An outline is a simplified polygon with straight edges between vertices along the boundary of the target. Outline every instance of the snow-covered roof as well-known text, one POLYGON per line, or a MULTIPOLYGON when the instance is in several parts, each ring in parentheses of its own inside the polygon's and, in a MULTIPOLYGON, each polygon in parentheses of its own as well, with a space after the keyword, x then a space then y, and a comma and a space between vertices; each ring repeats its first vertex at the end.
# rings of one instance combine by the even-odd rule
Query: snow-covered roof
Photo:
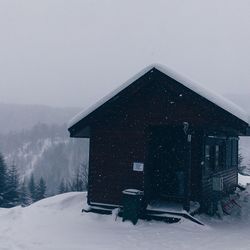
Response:
POLYGON ((222 96, 210 90, 209 90, 185 77, 177 73, 165 66, 158 64, 153 64, 148 66, 135 75, 123 84, 97 102, 93 105, 79 113, 68 122, 68 128, 70 128, 105 103, 116 95, 130 85, 135 81, 154 68, 167 75, 196 93, 210 101, 225 110, 234 115, 248 124, 250 124, 250 116, 241 108, 232 102, 228 100, 222 96))

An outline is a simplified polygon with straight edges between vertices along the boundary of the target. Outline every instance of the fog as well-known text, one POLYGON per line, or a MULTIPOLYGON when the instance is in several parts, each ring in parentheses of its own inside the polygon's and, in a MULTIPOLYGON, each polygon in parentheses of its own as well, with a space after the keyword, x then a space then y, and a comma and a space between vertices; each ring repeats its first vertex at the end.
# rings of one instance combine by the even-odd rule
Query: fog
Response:
POLYGON ((58 0, 43 0, 39 1, 29 0, 0 0, 0 102, 30 104, 43 104, 55 106, 78 106, 83 107, 90 104, 121 84, 144 67, 153 63, 161 63, 208 88, 223 94, 250 94, 250 51, 250 2, 246 0, 237 1, 233 0, 217 0, 203 1, 197 0, 183 1, 157 0, 153 1, 139 0, 128 0, 124 1, 112 0, 74 0, 70 1, 58 0))

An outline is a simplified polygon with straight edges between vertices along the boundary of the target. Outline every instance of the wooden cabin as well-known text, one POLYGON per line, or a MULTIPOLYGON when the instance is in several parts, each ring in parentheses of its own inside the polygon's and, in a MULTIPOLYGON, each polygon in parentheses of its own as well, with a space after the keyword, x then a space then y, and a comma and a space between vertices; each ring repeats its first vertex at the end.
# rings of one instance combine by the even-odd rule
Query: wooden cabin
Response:
POLYGON ((73 118, 69 125, 70 136, 77 138, 90 138, 89 171, 88 204, 93 206, 104 205, 113 207, 122 205, 122 191, 126 189, 137 189, 143 191, 146 203, 156 200, 175 201, 183 204, 184 208, 188 210, 190 201, 198 201, 203 211, 208 211, 213 201, 234 191, 238 184, 238 144, 239 136, 249 135, 249 125, 248 116, 234 104, 178 75, 165 67, 160 65, 151 65, 140 72, 127 82, 94 105, 73 118))

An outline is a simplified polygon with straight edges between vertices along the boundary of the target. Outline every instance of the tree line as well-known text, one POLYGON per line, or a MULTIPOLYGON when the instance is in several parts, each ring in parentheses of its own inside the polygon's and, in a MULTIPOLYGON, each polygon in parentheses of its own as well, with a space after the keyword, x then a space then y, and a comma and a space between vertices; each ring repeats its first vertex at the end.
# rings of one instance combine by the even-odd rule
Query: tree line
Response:
MULTIPOLYGON (((8 208, 20 205, 23 206, 27 206, 33 203, 42 199, 46 198, 46 183, 42 176, 37 183, 35 179, 33 174, 27 179, 21 180, 17 168, 15 164, 12 164, 9 168, 5 163, 3 155, 0 152, 0 207, 8 208)), ((83 191, 87 190, 88 186, 88 167, 84 164, 80 164, 78 168, 77 168, 71 181, 67 181, 64 179, 62 179, 58 186, 58 194, 69 192, 78 191, 83 191)))
POLYGON ((34 202, 42 199, 46 197, 46 184, 43 178, 41 177, 38 183, 36 183, 33 175, 31 175, 30 179, 21 181, 17 168, 15 164, 12 164, 9 168, 6 164, 1 153, 0 156, 0 207, 10 208, 18 205, 27 206, 34 202))
POLYGON ((78 168, 76 169, 72 180, 71 181, 67 181, 64 179, 62 179, 59 185, 58 189, 58 193, 60 194, 68 192, 82 191, 86 191, 88 187, 88 166, 85 164, 80 164, 78 168))

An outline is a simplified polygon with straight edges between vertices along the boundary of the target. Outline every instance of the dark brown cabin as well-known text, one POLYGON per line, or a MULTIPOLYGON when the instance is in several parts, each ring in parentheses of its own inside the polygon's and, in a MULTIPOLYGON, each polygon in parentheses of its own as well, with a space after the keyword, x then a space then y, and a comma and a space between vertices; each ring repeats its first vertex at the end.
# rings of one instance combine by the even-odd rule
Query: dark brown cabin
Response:
POLYGON ((154 65, 148 67, 111 94, 92 107, 73 119, 69 127, 70 136, 78 138, 90 138, 88 205, 104 205, 117 206, 122 204, 122 191, 126 189, 138 189, 143 191, 147 202, 156 199, 161 199, 183 203, 184 207, 188 209, 190 201, 199 201, 204 212, 209 209, 213 200, 234 191, 238 183, 238 138, 249 134, 249 128, 247 116, 235 106, 213 93, 208 92, 193 84, 162 66, 154 65))

